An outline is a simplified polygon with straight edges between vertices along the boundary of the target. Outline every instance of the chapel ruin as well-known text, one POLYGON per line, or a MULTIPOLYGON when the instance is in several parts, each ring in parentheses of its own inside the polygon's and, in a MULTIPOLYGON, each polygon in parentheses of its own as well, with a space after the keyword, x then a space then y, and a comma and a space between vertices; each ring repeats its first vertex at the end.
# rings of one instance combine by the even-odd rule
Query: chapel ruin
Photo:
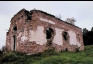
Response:
POLYGON ((65 50, 72 51, 78 51, 76 50, 80 51, 84 50, 84 47, 82 35, 82 29, 74 25, 68 23, 55 17, 56 16, 47 13, 40 10, 34 10, 28 11, 24 9, 21 10, 16 14, 14 16, 11 20, 10 28, 9 29, 6 35, 6 47, 7 51, 17 51, 26 53, 33 54, 40 52, 42 52, 47 49, 50 48, 55 48, 55 49, 57 52, 62 51, 67 51, 65 50))

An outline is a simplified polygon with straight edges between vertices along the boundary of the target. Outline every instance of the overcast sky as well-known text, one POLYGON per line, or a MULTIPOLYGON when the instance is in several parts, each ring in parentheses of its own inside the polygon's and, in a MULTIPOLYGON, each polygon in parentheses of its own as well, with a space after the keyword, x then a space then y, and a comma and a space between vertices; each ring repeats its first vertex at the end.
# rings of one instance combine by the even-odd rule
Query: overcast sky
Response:
POLYGON ((93 27, 93 1, 0 1, 0 48, 5 45, 6 39, 6 33, 10 26, 10 21, 13 16, 20 10, 24 8, 29 11, 35 8, 36 9, 38 9, 46 12, 56 16, 61 15, 62 18, 60 19, 65 20, 68 18, 74 17, 76 20, 75 25, 83 29, 84 28, 88 28, 86 29, 91 30, 91 27, 93 27))

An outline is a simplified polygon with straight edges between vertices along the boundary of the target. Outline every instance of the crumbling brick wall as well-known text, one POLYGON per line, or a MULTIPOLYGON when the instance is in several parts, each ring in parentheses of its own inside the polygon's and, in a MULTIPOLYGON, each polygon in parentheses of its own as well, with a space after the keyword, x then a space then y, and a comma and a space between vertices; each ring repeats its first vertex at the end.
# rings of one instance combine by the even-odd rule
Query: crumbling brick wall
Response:
POLYGON ((6 40, 6 46, 8 51, 13 51, 13 50, 22 52, 34 54, 35 53, 42 52, 50 47, 55 48, 56 51, 65 51, 63 50, 73 51, 80 50, 78 51, 84 50, 84 46, 82 36, 82 32, 80 28, 78 27, 67 23, 62 20, 59 19, 52 15, 51 15, 39 10, 34 10, 30 11, 30 12, 24 9, 23 9, 17 13, 11 20, 11 24, 8 33, 7 31, 6 40))

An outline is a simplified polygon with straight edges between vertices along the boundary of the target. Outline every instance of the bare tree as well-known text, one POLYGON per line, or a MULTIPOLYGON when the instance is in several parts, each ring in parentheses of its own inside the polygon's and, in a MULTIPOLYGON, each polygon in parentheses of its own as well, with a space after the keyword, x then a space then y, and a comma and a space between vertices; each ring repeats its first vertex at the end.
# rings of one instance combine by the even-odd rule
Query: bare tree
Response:
POLYGON ((69 24, 75 25, 76 20, 75 19, 74 17, 70 18, 67 18, 66 21, 67 23, 71 23, 69 24))

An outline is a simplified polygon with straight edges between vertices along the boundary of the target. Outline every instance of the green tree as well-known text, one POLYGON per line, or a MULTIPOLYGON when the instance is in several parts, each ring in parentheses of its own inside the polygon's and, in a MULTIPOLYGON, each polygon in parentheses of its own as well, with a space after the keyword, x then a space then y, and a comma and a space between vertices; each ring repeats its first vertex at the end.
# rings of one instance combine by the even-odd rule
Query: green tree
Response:
POLYGON ((93 26, 91 29, 91 32, 93 32, 93 26))
POLYGON ((83 34, 87 33, 88 31, 85 27, 83 30, 83 34))

